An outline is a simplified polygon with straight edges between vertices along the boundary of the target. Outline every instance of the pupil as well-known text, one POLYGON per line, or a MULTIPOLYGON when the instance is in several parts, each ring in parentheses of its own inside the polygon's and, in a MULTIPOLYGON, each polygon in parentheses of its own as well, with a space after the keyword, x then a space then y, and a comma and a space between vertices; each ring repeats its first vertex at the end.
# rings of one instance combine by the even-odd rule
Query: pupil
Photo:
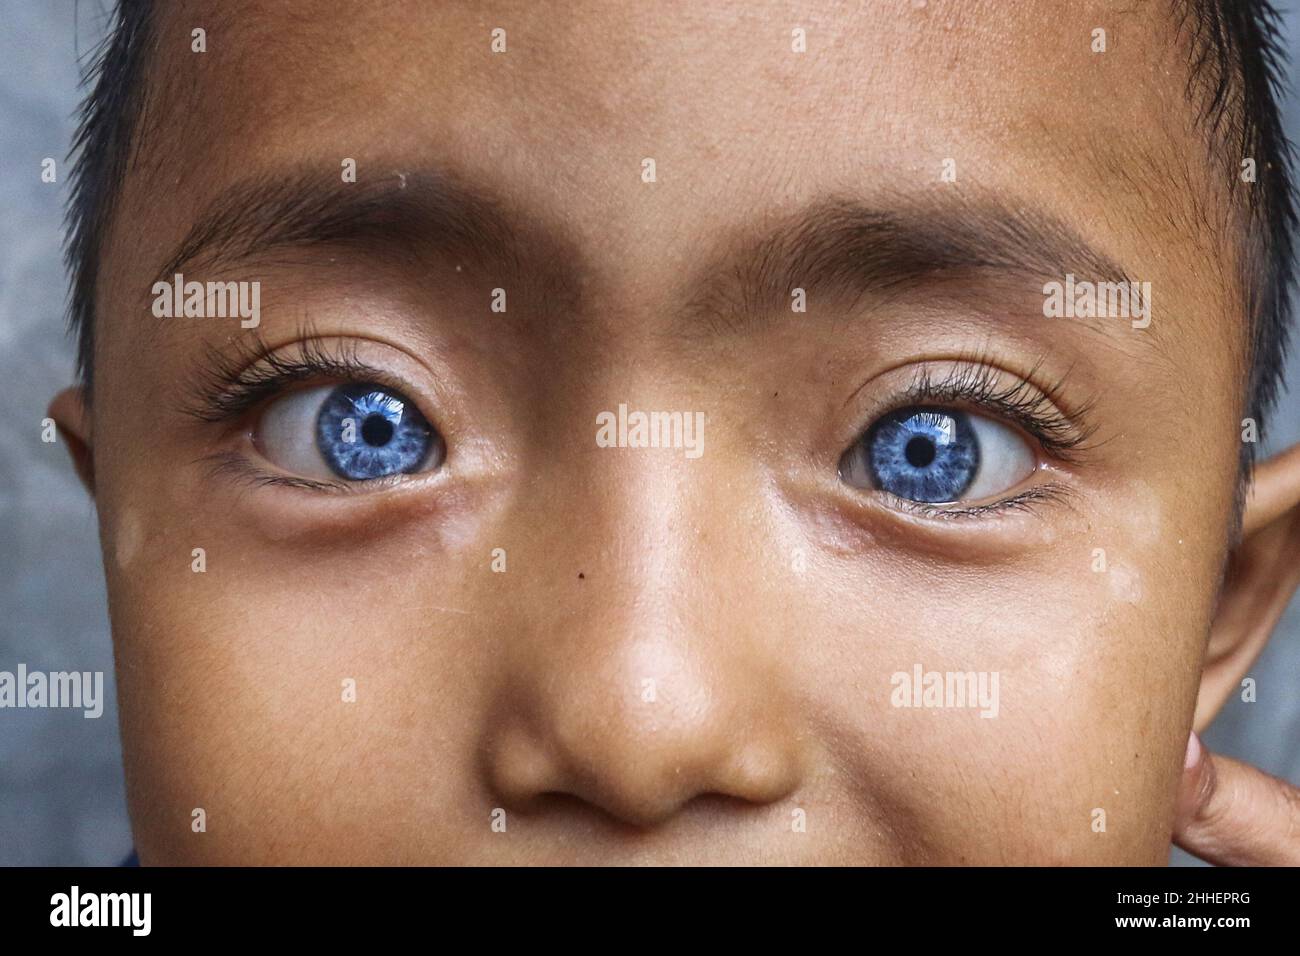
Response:
POLYGON ((361 433, 363 440, 371 446, 382 446, 388 443, 394 434, 394 427, 390 421, 381 414, 372 414, 366 418, 362 424, 361 433))
POLYGON ((905 456, 909 464, 917 468, 925 468, 935 460, 936 450, 934 445, 929 439, 919 436, 915 436, 909 440, 905 448, 905 456))

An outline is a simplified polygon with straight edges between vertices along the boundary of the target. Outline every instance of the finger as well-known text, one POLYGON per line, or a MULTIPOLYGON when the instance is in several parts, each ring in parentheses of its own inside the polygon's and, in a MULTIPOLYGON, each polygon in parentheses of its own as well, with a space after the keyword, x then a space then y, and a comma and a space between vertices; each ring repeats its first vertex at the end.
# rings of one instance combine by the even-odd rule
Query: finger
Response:
POLYGON ((1189 740, 1174 832, 1174 842, 1188 852, 1216 865, 1300 865, 1300 789, 1236 760, 1212 754, 1193 731, 1189 740))

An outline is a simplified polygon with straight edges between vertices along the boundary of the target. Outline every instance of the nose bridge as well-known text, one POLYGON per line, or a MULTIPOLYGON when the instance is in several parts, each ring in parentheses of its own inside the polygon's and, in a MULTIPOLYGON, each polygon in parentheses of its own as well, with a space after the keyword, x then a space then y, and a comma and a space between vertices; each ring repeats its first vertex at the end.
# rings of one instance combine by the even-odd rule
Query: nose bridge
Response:
POLYGON ((582 514, 553 518, 550 527, 565 529, 564 561, 550 560, 546 580, 528 603, 548 602, 546 614, 517 615, 517 638, 510 640, 506 678, 487 730, 490 785, 508 802, 525 805, 544 793, 567 793, 639 826, 662 820, 698 795, 717 794, 752 803, 771 803, 797 786, 796 738, 782 703, 779 672, 767 658, 772 645, 761 608, 749 606, 736 592, 748 578, 741 555, 755 543, 737 539, 733 519, 706 499, 719 476, 667 449, 608 449, 586 468, 587 496, 556 495, 563 502, 582 500, 582 514))

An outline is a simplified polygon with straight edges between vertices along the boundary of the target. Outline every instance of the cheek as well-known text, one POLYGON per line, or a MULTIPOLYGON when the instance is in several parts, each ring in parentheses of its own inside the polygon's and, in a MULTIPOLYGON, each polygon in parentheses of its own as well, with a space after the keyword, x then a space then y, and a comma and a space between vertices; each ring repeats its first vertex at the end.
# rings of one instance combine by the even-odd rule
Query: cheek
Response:
MULTIPOLYGON (((686 605, 693 586, 709 595, 746 593, 746 602, 720 602, 704 620, 720 634, 753 637, 753 655, 776 654, 770 687, 742 680, 747 694, 794 700, 790 722, 822 758, 805 803, 835 820, 833 840, 879 862, 1160 862, 1167 851, 1168 822, 1209 614, 1206 547, 1170 545, 1165 522, 1147 515, 1138 531, 1061 529, 1048 545, 997 566, 926 563, 877 541, 847 562, 827 564, 811 548, 808 570, 790 574, 788 550, 768 542, 739 556, 705 548, 673 551, 646 571, 644 580, 661 581, 685 555, 715 562, 719 573, 682 579, 686 605), (730 579, 755 554, 781 564, 730 579), (972 692, 955 705, 949 676, 972 692)), ((510 635, 563 635, 573 626, 565 593, 595 595, 596 575, 561 586, 553 576, 518 576, 528 549, 509 536, 431 534, 431 520, 394 532, 310 546, 305 537, 259 534, 178 498, 163 506, 160 497, 103 511, 128 783, 143 859, 198 862, 271 861, 288 846, 299 862, 425 861, 453 858, 483 832, 477 759, 510 635), (510 575, 487 572, 488 542, 509 546, 510 575), (199 807, 223 839, 204 841, 190 826, 199 807), (193 571, 194 547, 205 548, 205 572, 193 571)), ((671 671, 675 664, 652 653, 629 666, 634 673, 671 671)))
POLYGON ((1163 546, 1136 547, 1126 538, 1098 561, 1088 540, 1063 535, 1048 555, 1021 562, 1013 569, 934 569, 888 585, 881 579, 852 588, 871 597, 850 614, 829 606, 813 612, 833 639, 806 691, 818 697, 814 709, 834 713, 838 729, 828 736, 860 814, 894 836, 898 855, 915 851, 936 862, 990 862, 990 846, 1023 862, 1164 862, 1173 794, 1194 699, 1208 609, 1200 599, 1205 570, 1161 560, 1163 546))
POLYGON ((1144 594, 1143 583, 1141 574, 1132 568, 1123 564, 1116 564, 1108 569, 1109 599, 1113 604, 1122 605, 1138 606, 1142 604, 1144 594))
POLYGON ((296 862, 427 861, 453 850, 456 833, 478 832, 467 823, 438 827, 475 806, 462 795, 470 763, 476 689, 484 683, 474 654, 475 634, 455 608, 482 599, 458 594, 453 580, 427 560, 417 567, 407 558, 391 553, 294 555, 254 549, 215 528, 195 535, 192 529, 144 530, 136 560, 110 570, 110 586, 125 760, 141 858, 161 862, 272 862, 289 847, 296 862), (206 570, 195 572, 190 557, 192 541, 205 544, 206 570), (211 840, 191 828, 194 810, 203 809, 211 840), (440 582, 432 597, 430 579, 440 582))
POLYGON ((139 513, 135 508, 128 507, 122 509, 111 526, 105 529, 106 541, 106 555, 114 566, 122 571, 127 572, 140 554, 144 541, 144 526, 139 513))
POLYGON ((1135 481, 1124 493, 1125 504, 1126 530, 1134 545, 1140 548, 1148 548, 1158 545, 1163 539, 1166 524, 1162 499, 1156 489, 1145 482, 1135 481))

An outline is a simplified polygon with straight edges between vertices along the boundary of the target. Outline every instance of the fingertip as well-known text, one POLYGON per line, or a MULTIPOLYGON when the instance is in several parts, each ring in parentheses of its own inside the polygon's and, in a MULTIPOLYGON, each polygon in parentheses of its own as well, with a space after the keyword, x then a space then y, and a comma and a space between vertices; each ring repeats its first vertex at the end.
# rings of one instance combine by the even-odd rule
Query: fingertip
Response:
POLYGON ((1196 732, 1194 730, 1190 732, 1185 753, 1184 770, 1189 771, 1195 768, 1201 761, 1203 754, 1203 746, 1196 732))

